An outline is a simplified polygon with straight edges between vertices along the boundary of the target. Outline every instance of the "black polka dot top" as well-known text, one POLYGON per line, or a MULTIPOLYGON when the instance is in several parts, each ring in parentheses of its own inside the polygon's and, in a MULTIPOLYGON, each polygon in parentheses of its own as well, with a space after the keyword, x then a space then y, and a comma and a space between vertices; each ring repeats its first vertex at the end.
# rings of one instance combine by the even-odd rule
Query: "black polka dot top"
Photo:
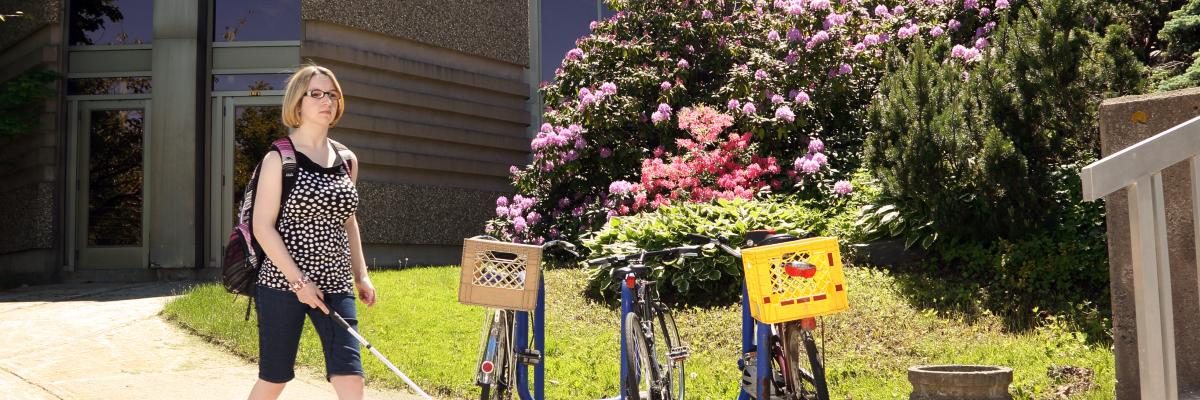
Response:
MULTIPOLYGON (((297 181, 277 219, 276 227, 284 242, 288 252, 302 271, 312 279, 323 293, 352 293, 351 253, 345 223, 357 209, 359 198, 353 182, 340 162, 329 168, 322 167, 297 150, 297 181)), ((282 290, 290 290, 286 278, 267 256, 259 275, 259 285, 282 290)))

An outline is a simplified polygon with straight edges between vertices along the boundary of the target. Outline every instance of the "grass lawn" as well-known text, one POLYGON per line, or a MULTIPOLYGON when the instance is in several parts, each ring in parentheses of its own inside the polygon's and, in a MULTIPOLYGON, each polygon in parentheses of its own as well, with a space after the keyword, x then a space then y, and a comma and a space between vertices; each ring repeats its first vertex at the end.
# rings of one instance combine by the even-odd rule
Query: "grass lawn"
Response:
MULTIPOLYGON (((863 268, 846 269, 851 310, 823 319, 826 357, 832 394, 835 399, 907 399, 910 389, 905 368, 920 364, 983 364, 1011 366, 1016 371, 1011 391, 1015 398, 1056 398, 1060 393, 1074 399, 1109 399, 1114 397, 1114 358, 1108 344, 1093 345, 1061 323, 1049 323, 1034 331, 1022 333, 1005 332, 998 317, 984 316, 969 323, 937 316, 933 311, 913 308, 904 298, 894 278, 885 272, 863 268)), ((363 335, 429 393, 444 398, 478 397, 473 378, 482 326, 483 308, 457 304, 458 267, 436 267, 372 273, 381 300, 374 308, 359 307, 363 335)), ((618 388, 618 312, 580 296, 586 280, 581 270, 549 270, 545 275, 547 291, 547 399, 592 399, 615 396, 618 388)), ((732 307, 681 310, 676 314, 681 333, 693 350, 688 363, 688 399, 735 399, 740 375, 735 367, 740 345, 740 308, 732 307)), ((250 360, 258 357, 255 321, 243 321, 245 301, 236 302, 217 285, 202 285, 167 305, 165 317, 250 360)), ((406 386, 371 355, 364 353, 364 364, 371 386, 402 388, 406 386)), ((321 369, 324 363, 315 333, 305 328, 298 363, 321 369)))

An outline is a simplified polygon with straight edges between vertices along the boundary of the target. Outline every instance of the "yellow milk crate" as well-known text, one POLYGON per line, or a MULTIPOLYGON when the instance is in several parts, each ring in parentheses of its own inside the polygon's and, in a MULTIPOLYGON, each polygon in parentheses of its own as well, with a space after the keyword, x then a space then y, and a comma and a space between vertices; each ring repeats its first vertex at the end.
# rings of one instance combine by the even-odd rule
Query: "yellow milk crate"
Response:
POLYGON ((836 313, 848 309, 848 302, 839 248, 836 237, 816 237, 764 246, 742 249, 742 254, 747 293, 752 315, 757 321, 773 324, 836 313))
POLYGON ((520 244, 483 239, 464 239, 463 253, 460 274, 459 303, 477 305, 494 308, 525 311, 533 311, 536 307, 541 271, 542 246, 520 244))

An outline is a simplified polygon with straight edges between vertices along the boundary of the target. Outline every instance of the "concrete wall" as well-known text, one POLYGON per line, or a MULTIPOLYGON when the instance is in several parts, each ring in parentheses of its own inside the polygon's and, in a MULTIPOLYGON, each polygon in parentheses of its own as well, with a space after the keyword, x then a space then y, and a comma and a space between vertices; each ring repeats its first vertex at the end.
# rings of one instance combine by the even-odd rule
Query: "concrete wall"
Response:
MULTIPOLYGON (((1163 171, 1169 257, 1171 272, 1177 368, 1181 398, 1200 398, 1200 294, 1198 290, 1197 268, 1192 209, 1191 184, 1186 161, 1163 171)), ((1137 334, 1135 318, 1133 277, 1127 196, 1124 190, 1105 197, 1106 205, 1116 363, 1117 399, 1139 399, 1137 334)), ((1131 96, 1107 100, 1101 104, 1101 132, 1102 154, 1107 156, 1190 119, 1200 114, 1200 88, 1140 96, 1131 96), (1139 111, 1149 117, 1143 123, 1133 115, 1139 111)))
MULTIPOLYGON (((0 287, 29 283, 45 282, 53 279, 61 260, 56 245, 60 204, 59 171, 56 167, 62 150, 60 130, 60 97, 45 100, 39 128, 22 136, 0 140, 0 211, 0 287)), ((6 1, 0 8, 0 12, 11 14, 16 10, 22 10, 27 16, 0 23, 0 82, 5 82, 32 68, 46 68, 62 73, 61 48, 64 42, 59 21, 60 1, 6 1)))
MULTIPOLYGON (((527 102, 530 91, 523 59, 499 60, 332 22, 313 20, 306 16, 300 57, 328 67, 336 73, 346 95, 346 115, 330 135, 355 151, 362 163, 359 186, 364 201, 358 215, 369 262, 375 257, 378 265, 394 265, 407 256, 410 264, 457 263, 462 238, 482 233, 484 223, 494 212, 494 198, 512 191, 508 176, 509 166, 526 164, 529 151, 528 131, 530 118, 527 102)), ((505 37, 500 37, 496 47, 504 47, 505 37)), ((420 24, 419 20, 404 19, 400 22, 420 24)), ((528 43, 523 33, 519 42, 528 43)))

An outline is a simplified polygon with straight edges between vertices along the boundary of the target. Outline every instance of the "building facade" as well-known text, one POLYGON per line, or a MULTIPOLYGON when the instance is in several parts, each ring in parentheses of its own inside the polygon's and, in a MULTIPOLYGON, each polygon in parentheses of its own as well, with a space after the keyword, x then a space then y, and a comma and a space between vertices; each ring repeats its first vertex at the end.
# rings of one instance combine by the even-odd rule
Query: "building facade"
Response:
POLYGON ((55 94, 40 103, 37 128, 0 141, 0 286, 56 281, 113 281, 214 276, 248 175, 273 138, 288 134, 278 115, 286 76, 308 61, 331 68, 338 76, 346 95, 347 113, 330 135, 353 149, 361 160, 359 219, 369 266, 456 264, 463 237, 477 235, 494 212, 494 198, 512 192, 508 168, 528 162, 530 134, 541 123, 537 86, 544 75, 541 53, 558 60, 593 19, 611 14, 595 0, 553 2, 546 16, 539 1, 391 0, 318 1, 314 0, 17 0, 0 7, 7 20, 0 23, 0 82, 11 82, 34 70, 52 70, 61 77, 53 83, 55 94), (544 35, 542 21, 554 21, 544 35))

